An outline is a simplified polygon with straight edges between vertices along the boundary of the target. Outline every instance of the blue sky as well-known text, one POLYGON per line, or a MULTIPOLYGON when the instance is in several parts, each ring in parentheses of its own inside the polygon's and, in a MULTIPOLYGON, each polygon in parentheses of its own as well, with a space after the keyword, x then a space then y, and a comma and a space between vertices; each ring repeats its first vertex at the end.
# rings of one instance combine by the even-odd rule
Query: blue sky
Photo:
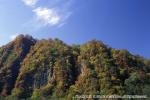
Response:
POLYGON ((101 40, 106 44, 114 48, 121 49, 127 49, 132 53, 141 55, 147 58, 150 58, 150 38, 150 0, 0 0, 0 45, 4 45, 13 39, 20 34, 29 34, 38 39, 45 38, 58 38, 69 44, 81 44, 93 39, 101 40))

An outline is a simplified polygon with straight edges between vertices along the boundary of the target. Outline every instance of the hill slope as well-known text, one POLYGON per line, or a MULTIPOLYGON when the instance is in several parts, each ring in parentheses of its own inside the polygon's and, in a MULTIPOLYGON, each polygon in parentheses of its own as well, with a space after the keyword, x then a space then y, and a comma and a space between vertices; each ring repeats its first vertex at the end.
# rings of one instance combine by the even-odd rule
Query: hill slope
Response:
POLYGON ((19 35, 15 40, 4 46, 0 48, 0 92, 1 98, 9 99, 10 98, 19 99, 24 98, 29 98, 34 100, 48 98, 63 98, 66 100, 70 100, 76 95, 111 95, 115 94, 119 95, 123 95, 127 94, 132 95, 147 95, 149 98, 150 88, 150 60, 145 59, 139 56, 135 56, 131 54, 125 50, 116 50, 107 46, 100 41, 92 40, 85 44, 81 45, 76 45, 70 46, 57 39, 53 40, 52 39, 46 40, 36 40, 29 36, 19 35))

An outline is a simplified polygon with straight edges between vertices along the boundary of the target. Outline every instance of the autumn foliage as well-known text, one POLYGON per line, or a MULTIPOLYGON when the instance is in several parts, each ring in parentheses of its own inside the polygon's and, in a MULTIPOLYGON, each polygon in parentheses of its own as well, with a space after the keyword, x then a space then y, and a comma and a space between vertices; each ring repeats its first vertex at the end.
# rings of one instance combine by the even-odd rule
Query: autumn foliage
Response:
POLYGON ((126 50, 117 50, 107 46, 100 41, 94 40, 90 41, 85 44, 81 45, 73 45, 71 46, 64 43, 60 39, 38 40, 34 39, 30 36, 19 35, 15 40, 4 46, 0 48, 0 92, 1 98, 6 99, 10 98, 15 100, 20 99, 42 100, 47 99, 57 98, 61 98, 65 100, 71 100, 75 95, 79 95, 83 94, 88 95, 111 95, 115 94, 120 95, 145 95, 149 96, 150 90, 150 60, 144 58, 136 55, 132 55, 131 53, 126 50))

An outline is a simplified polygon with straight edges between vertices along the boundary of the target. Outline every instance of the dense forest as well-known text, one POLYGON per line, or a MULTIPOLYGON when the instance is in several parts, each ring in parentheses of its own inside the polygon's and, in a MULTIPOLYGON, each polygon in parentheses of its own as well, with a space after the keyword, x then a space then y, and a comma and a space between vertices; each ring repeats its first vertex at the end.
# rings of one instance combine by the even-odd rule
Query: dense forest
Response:
POLYGON ((144 58, 138 55, 133 55, 126 50, 117 50, 106 45, 103 42, 95 40, 90 41, 82 45, 67 45, 62 41, 58 39, 46 39, 39 40, 35 39, 30 36, 26 35, 19 35, 16 39, 0 48, 0 100, 18 100, 22 99, 35 100, 60 100, 57 98, 61 98, 61 100, 75 100, 80 98, 73 98, 77 95, 147 95, 147 99, 150 99, 150 60, 144 58))

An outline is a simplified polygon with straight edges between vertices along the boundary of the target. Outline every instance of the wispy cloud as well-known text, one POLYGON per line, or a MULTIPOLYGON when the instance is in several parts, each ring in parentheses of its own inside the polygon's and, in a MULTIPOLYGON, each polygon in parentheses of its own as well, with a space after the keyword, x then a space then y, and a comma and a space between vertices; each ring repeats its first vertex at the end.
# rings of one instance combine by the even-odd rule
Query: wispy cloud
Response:
POLYGON ((36 5, 36 3, 40 0, 22 0, 27 6, 31 6, 32 7, 36 5))
POLYGON ((46 1, 42 0, 44 1, 40 0, 23 0, 23 1, 26 5, 31 7, 32 9, 33 15, 34 13, 33 23, 36 23, 35 27, 36 26, 40 27, 39 26, 43 27, 48 26, 56 26, 61 27, 65 24, 67 20, 70 16, 72 13, 71 9, 70 11, 70 7, 71 5, 73 0, 54 0, 48 1, 44 0, 46 1), (40 3, 43 4, 40 2, 44 2, 45 4, 45 2, 49 3, 49 5, 47 4, 44 5, 46 6, 40 5, 40 3), (37 5, 37 3, 38 1, 39 3, 39 5, 37 5), (53 5, 50 4, 55 4, 53 5))
POLYGON ((61 15, 60 17, 57 12, 53 9, 51 9, 44 7, 46 8, 39 7, 35 9, 34 8, 33 13, 34 11, 37 17, 37 20, 41 22, 46 25, 48 24, 53 25, 55 25, 59 23, 61 19, 61 15))

